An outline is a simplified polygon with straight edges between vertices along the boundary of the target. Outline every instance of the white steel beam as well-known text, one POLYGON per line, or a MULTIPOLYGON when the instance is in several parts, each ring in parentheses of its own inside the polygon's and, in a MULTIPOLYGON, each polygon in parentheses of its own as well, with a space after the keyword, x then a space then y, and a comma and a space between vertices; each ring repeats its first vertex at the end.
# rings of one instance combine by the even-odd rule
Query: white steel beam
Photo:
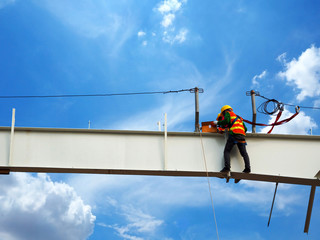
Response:
MULTIPOLYGON (((206 176, 203 155, 199 133, 185 133, 167 132, 166 141, 164 132, 75 129, 19 128, 15 128, 14 144, 10 145, 10 127, 0 127, 0 173, 6 173, 10 171, 37 172, 93 173, 128 174, 173 176, 206 176)), ((247 134, 247 150, 251 160, 252 174, 241 173, 244 167, 243 161, 235 146, 232 152, 231 159, 231 178, 243 179, 320 186, 319 175, 320 161, 318 152, 320 148, 320 136, 309 136, 262 134, 247 134)), ((223 166, 223 152, 225 141, 224 135, 211 133, 202 133, 204 150, 207 162, 209 176, 223 176, 219 172, 223 166)))

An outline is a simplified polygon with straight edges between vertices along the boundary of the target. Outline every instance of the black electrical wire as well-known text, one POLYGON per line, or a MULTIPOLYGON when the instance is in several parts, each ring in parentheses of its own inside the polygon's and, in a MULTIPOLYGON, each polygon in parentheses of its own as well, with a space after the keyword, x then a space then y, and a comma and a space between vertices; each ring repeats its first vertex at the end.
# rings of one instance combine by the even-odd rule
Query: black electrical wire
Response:
POLYGON ((275 99, 269 99, 261 104, 257 109, 258 112, 268 115, 272 115, 276 113, 281 110, 282 112, 283 110, 283 103, 280 102, 275 99))
POLYGON ((187 89, 164 91, 145 92, 141 92, 121 93, 110 93, 90 94, 72 94, 52 95, 35 95, 15 96, 0 96, 0 99, 10 99, 29 98, 60 98, 79 97, 104 97, 119 96, 138 95, 157 94, 161 94, 178 93, 187 91, 192 92, 193 92, 197 89, 198 89, 199 93, 203 93, 203 89, 199 88, 193 88, 191 89, 187 89))
MULTIPOLYGON (((284 107, 284 106, 288 106, 297 107, 297 105, 289 104, 280 102, 275 99, 270 99, 261 95, 257 92, 256 91, 256 95, 267 100, 264 102, 257 108, 258 112, 269 115, 272 115, 279 111, 279 110, 283 111, 284 107)), ((316 110, 320 110, 320 108, 318 107, 299 106, 299 108, 306 108, 316 110)))

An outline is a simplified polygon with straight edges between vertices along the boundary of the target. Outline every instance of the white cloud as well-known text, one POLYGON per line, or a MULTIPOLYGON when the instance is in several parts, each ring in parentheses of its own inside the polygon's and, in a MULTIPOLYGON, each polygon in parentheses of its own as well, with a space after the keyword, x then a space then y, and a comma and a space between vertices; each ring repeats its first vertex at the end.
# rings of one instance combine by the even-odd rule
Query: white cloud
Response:
POLYGON ((176 42, 181 43, 185 41, 186 39, 187 33, 188 35, 188 30, 186 29, 181 29, 178 34, 174 36, 175 35, 171 35, 167 33, 169 32, 164 32, 163 40, 166 42, 171 43, 169 44, 174 44, 176 42))
MULTIPOLYGON (((296 117, 289 122, 282 125, 276 126, 274 128, 272 132, 272 133, 277 134, 292 134, 305 135, 309 133, 310 129, 310 128, 314 129, 318 127, 314 120, 309 116, 308 116, 303 112, 301 111, 296 117)), ((281 117, 279 121, 290 117, 294 114, 289 111, 285 109, 283 112, 281 117)), ((265 133, 266 133, 272 128, 270 127, 263 127, 260 132, 265 133)), ((269 122, 269 124, 274 123, 276 116, 271 116, 269 122)))
POLYGON ((164 0, 158 8, 158 11, 163 14, 165 14, 169 12, 174 12, 178 11, 181 7, 182 6, 182 2, 186 2, 185 1, 181 1, 181 2, 178 0, 164 0))
POLYGON ((132 231, 132 229, 136 230, 138 232, 142 232, 140 233, 147 232, 151 232, 155 231, 156 228, 163 224, 163 220, 159 220, 152 216, 143 212, 142 210, 134 208, 133 206, 129 205, 125 205, 123 206, 122 207, 122 211, 124 215, 129 223, 126 227, 132 231))
MULTIPOLYGON (((146 32, 142 31, 139 31, 137 35, 139 36, 137 37, 144 39, 143 37, 146 36, 146 32)), ((143 46, 147 46, 148 42, 147 40, 143 40, 142 43, 143 46)))
POLYGON ((283 64, 287 63, 286 62, 286 57, 287 53, 284 53, 282 54, 277 57, 277 61, 278 61, 283 64))
POLYGON ((267 74, 267 72, 265 69, 260 75, 256 75, 253 77, 252 82, 253 86, 259 86, 259 80, 263 79, 267 74))
POLYGON ((16 0, 0 0, 0 9, 5 7, 11 4, 15 3, 16 0))
MULTIPOLYGON (((91 196, 93 201, 100 205, 96 212, 108 212, 109 218, 104 218, 102 223, 98 225, 114 230, 122 239, 131 240, 154 239, 166 239, 166 234, 162 232, 162 228, 172 223, 172 216, 182 209, 195 211, 197 210, 202 211, 206 209, 209 216, 212 214, 212 209, 208 187, 207 179, 204 177, 192 178, 194 177, 167 177, 145 176, 85 175, 73 175, 69 184, 74 185, 77 192, 81 192, 87 196, 91 196), (117 199, 117 204, 112 207, 104 200, 110 196, 112 196, 117 199), (83 184, 83 182, 90 183, 89 186, 83 184), (79 187, 83 190, 78 191, 79 187)), ((232 209, 245 209, 245 211, 266 217, 269 213, 275 184, 271 183, 242 180, 238 185, 232 183, 226 184, 224 179, 210 178, 216 212, 218 217, 222 217, 219 213, 223 212, 225 208, 232 209)), ((274 216, 289 216, 296 211, 297 207, 305 204, 305 198, 309 193, 305 191, 306 195, 301 194, 301 191, 295 191, 295 187, 287 184, 279 184, 277 196, 274 208, 274 216)))
POLYGON ((139 31, 137 35, 139 36, 137 37, 142 37, 146 35, 147 34, 143 31, 139 31))
POLYGON ((76 194, 73 188, 66 184, 53 182, 46 174, 39 174, 35 177, 29 174, 21 173, 14 173, 8 176, 0 176, 0 210, 1 214, 0 223, 0 235, 1 239, 23 240, 27 238, 36 240, 49 239, 71 239, 69 240, 86 239, 93 231, 95 217, 91 212, 91 207, 84 204, 80 197, 76 194))
POLYGON ((163 18, 162 22, 161 23, 164 28, 166 28, 172 25, 174 18, 175 20, 175 15, 171 13, 170 14, 166 14, 163 18))
POLYGON ((130 205, 120 207, 122 212, 120 214, 124 216, 126 220, 126 224, 120 226, 119 224, 109 225, 102 223, 98 224, 101 226, 114 229, 122 239, 135 240, 142 240, 145 238, 138 236, 148 234, 152 235, 154 231, 163 224, 163 220, 159 220, 152 216, 141 211, 141 210, 137 209, 130 205))
POLYGON ((294 59, 289 62, 286 61, 286 55, 284 54, 280 55, 277 59, 284 64, 285 68, 284 72, 279 72, 278 75, 282 78, 286 80, 288 84, 293 84, 301 91, 297 96, 297 100, 300 101, 304 100, 307 97, 313 97, 320 96, 320 48, 316 48, 315 46, 311 46, 299 56, 298 60, 294 59))
POLYGON ((99 222, 98 225, 103 227, 110 228, 116 231, 119 236, 123 239, 147 239, 143 237, 145 236, 153 235, 164 222, 164 221, 155 217, 149 212, 148 203, 149 196, 152 192, 148 193, 144 192, 142 193, 140 189, 146 185, 150 186, 148 179, 151 179, 141 176, 127 176, 105 175, 72 175, 69 179, 69 184, 72 185, 83 198, 88 200, 91 204, 97 206, 96 212, 107 212, 113 216, 108 222, 99 222), (89 183, 83 186, 83 182, 89 183), (139 195, 141 193, 144 195, 139 195))
POLYGON ((161 26, 165 29, 163 32, 163 41, 167 42, 171 44, 177 43, 181 43, 185 41, 188 30, 185 28, 180 29, 178 34, 177 32, 176 34, 176 28, 174 25, 174 21, 176 18, 176 12, 181 11, 183 3, 186 3, 186 0, 178 1, 180 0, 163 0, 157 8, 157 10, 162 16, 161 26))
MULTIPOLYGON (((74 185, 78 192, 82 192, 85 196, 95 196, 92 200, 100 203, 105 203, 106 196, 110 195, 117 196, 118 201, 116 206, 111 206, 118 209, 115 211, 127 219, 128 224, 122 227, 132 226, 138 232, 152 232, 164 223, 164 220, 160 220, 150 214, 149 212, 162 215, 174 208, 179 207, 203 207, 210 206, 210 200, 207 179, 203 177, 195 178, 191 177, 186 178, 180 177, 116 176, 107 176, 85 175, 85 179, 82 174, 81 177, 77 176, 73 176, 69 184, 74 185), (91 182, 90 186, 79 186, 84 182, 91 182), (92 189, 92 184, 95 185, 92 189)), ((239 185, 225 184, 224 180, 212 178, 210 179, 216 205, 222 207, 227 203, 231 206, 232 205, 242 204, 250 207, 255 206, 252 210, 265 212, 265 208, 269 208, 270 199, 268 197, 272 195, 274 188, 274 183, 250 181, 241 181, 239 185)), ((283 204, 285 199, 278 201, 278 209, 284 212, 295 204, 299 198, 292 190, 290 186, 281 184, 282 193, 278 194, 280 200, 284 195, 288 197, 286 204, 283 204)), ((120 226, 115 224, 111 226, 120 226)))

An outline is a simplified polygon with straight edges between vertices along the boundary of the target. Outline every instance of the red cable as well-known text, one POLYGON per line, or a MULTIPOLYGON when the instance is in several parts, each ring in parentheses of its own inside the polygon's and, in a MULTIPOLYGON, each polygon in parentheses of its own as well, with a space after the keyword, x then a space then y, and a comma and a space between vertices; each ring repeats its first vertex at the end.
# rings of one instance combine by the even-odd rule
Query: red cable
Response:
POLYGON ((252 125, 265 126, 276 126, 286 123, 290 121, 300 113, 298 112, 295 113, 295 114, 288 118, 278 122, 276 122, 272 124, 266 124, 258 123, 254 123, 248 120, 244 119, 243 120, 243 121, 252 125))
MULTIPOLYGON (((274 124, 276 124, 282 114, 282 111, 278 111, 280 112, 278 113, 275 121, 274 124)), ((268 132, 269 135, 272 131, 275 125, 272 126, 272 127, 268 132)))

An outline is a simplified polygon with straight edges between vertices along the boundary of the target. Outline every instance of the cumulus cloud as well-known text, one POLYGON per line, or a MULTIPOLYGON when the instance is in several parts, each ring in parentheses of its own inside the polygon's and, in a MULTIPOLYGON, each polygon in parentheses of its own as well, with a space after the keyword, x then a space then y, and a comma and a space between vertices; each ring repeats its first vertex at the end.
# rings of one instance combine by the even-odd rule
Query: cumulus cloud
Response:
POLYGON ((164 220, 162 220, 150 213, 149 208, 147 207, 150 202, 149 196, 153 192, 147 193, 140 190, 146 185, 150 185, 149 181, 154 182, 149 178, 138 176, 127 176, 105 175, 91 175, 73 175, 68 179, 69 184, 73 186, 81 196, 93 205, 97 206, 97 211, 101 211, 108 211, 108 214, 113 216, 107 220, 103 219, 104 222, 99 222, 98 225, 106 228, 113 229, 121 239, 137 240, 138 239, 154 239, 149 237, 151 236, 164 224, 164 220), (83 182, 89 183, 83 186, 83 182))
POLYGON ((8 5, 15 3, 16 0, 0 0, 0 9, 6 7, 8 5))
POLYGON ((259 75, 255 75, 252 80, 252 85, 255 86, 259 86, 259 80, 263 79, 267 74, 267 71, 265 70, 259 75))
POLYGON ((178 33, 177 34, 174 25, 174 21, 176 18, 176 12, 181 11, 183 3, 186 3, 186 0, 178 1, 180 0, 165 0, 160 3, 156 9, 162 16, 161 26, 164 28, 163 35, 163 41, 164 41, 171 44, 177 43, 181 43, 185 41, 188 30, 185 28, 180 29, 178 33))
POLYGON ((85 239, 93 232, 95 217, 91 212, 91 207, 84 204, 82 200, 76 193, 73 188, 66 184, 54 182, 45 174, 39 174, 36 176, 24 173, 15 173, 8 176, 0 176, 0 210, 1 214, 0 223, 0 239, 21 240, 28 238, 36 240, 49 239, 47 240, 66 239, 74 240, 85 239))
POLYGON ((181 8, 182 2, 181 2, 178 0, 164 0, 158 8, 158 11, 163 14, 165 14, 169 12, 175 12, 179 10, 181 8))
POLYGON ((298 59, 294 59, 288 62, 287 62, 286 58, 286 54, 282 54, 277 58, 280 62, 284 64, 285 70, 278 73, 278 76, 286 80, 288 84, 293 84, 301 91, 297 96, 297 100, 300 101, 304 100, 307 97, 313 97, 320 96, 320 48, 318 48, 313 45, 301 54, 298 59))
MULTIPOLYGON (((279 134, 292 134, 305 135, 309 133, 310 129, 314 129, 318 127, 314 120, 309 116, 308 116, 303 112, 301 111, 298 116, 297 115, 294 119, 287 123, 279 126, 275 126, 272 132, 272 133, 279 134)), ((284 119, 288 118, 294 114, 288 110, 284 110, 280 119, 280 121, 284 119)), ((272 127, 263 127, 260 132, 263 133, 267 133, 270 129, 272 127)), ((269 122, 269 124, 274 123, 276 116, 271 116, 269 122)))
POLYGON ((175 20, 175 15, 171 13, 170 14, 166 14, 163 18, 162 23, 161 21, 162 26, 166 28, 170 26, 171 25, 172 25, 174 18, 175 20))

